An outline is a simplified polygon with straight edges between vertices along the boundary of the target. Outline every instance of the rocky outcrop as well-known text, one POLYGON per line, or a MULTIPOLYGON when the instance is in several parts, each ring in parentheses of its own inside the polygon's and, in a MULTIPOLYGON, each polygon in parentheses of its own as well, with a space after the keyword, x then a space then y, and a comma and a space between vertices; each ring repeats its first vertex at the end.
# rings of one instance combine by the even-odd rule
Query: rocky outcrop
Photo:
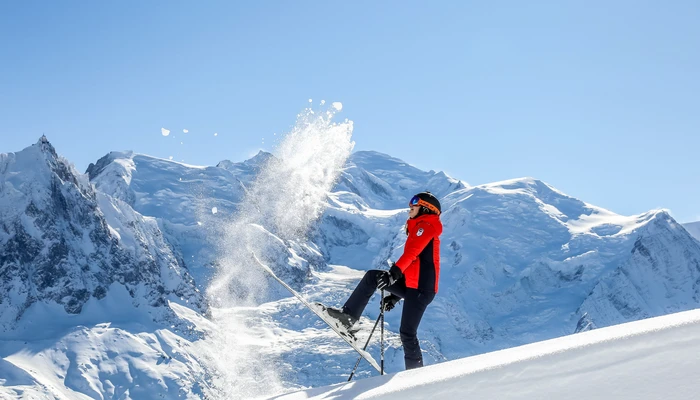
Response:
POLYGON ((123 285, 132 297, 134 306, 166 307, 168 301, 188 302, 193 307, 203 311, 205 305, 184 265, 172 253, 155 223, 133 211, 127 203, 96 192, 85 175, 80 174, 65 160, 60 157, 46 138, 42 137, 36 144, 20 152, 0 155, 0 323, 3 329, 10 329, 32 305, 39 302, 60 304, 67 313, 78 314, 89 299, 101 299, 109 295, 109 287, 114 284, 123 285))

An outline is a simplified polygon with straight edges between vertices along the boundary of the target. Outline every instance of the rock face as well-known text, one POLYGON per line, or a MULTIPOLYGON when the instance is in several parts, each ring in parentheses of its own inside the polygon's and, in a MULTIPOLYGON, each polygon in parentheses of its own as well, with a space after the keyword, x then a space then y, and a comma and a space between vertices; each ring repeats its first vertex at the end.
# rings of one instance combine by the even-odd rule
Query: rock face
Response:
POLYGON ((164 307, 168 300, 180 302, 189 301, 190 306, 203 310, 204 303, 185 267, 173 254, 154 220, 138 214, 125 202, 96 192, 85 175, 78 174, 67 161, 58 156, 52 145, 43 137, 34 145, 18 153, 0 154, 0 323, 4 329, 10 329, 34 303, 39 302, 60 304, 67 313, 79 314, 84 304, 91 298, 101 299, 108 295, 112 284, 123 285, 132 297, 134 306, 164 307))

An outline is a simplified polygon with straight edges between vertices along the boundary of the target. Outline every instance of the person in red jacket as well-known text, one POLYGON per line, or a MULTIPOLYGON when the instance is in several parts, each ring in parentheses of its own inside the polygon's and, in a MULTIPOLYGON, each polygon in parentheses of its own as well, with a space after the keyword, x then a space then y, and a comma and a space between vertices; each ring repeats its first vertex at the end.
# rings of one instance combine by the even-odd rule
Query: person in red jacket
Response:
POLYGON ((411 369, 423 366, 422 354, 417 336, 417 330, 425 310, 434 298, 438 290, 440 255, 440 241, 439 237, 442 232, 442 225, 440 219, 441 207, 437 198, 431 193, 426 191, 415 195, 409 202, 410 207, 406 230, 407 236, 403 254, 388 270, 371 270, 366 272, 363 278, 341 309, 327 308, 328 314, 339 321, 348 331, 358 320, 376 289, 383 289, 390 293, 384 300, 385 311, 391 311, 400 299, 405 299, 401 318, 400 335, 404 350, 405 368, 411 369))

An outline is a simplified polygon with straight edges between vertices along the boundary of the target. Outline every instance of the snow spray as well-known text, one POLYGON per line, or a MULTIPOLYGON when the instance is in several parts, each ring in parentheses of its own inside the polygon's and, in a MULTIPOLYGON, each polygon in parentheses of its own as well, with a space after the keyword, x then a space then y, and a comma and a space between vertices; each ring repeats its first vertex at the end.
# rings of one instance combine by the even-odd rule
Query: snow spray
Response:
POLYGON ((213 384, 221 398, 253 398, 272 394, 283 389, 276 362, 260 355, 261 346, 271 345, 260 336, 273 336, 270 331, 260 327, 264 320, 262 311, 255 312, 257 306, 266 299, 268 281, 263 271, 255 266, 251 258, 252 252, 265 261, 287 260, 288 244, 303 241, 313 223, 321 216, 327 203, 327 193, 331 190, 354 146, 352 139, 353 121, 333 122, 333 118, 342 107, 341 103, 333 103, 327 110, 317 111, 308 108, 298 115, 296 126, 280 140, 272 156, 262 165, 254 182, 245 188, 245 195, 234 218, 224 227, 221 239, 217 274, 208 287, 207 294, 213 309, 214 322, 221 329, 211 338, 213 353, 211 359, 217 372, 213 384))

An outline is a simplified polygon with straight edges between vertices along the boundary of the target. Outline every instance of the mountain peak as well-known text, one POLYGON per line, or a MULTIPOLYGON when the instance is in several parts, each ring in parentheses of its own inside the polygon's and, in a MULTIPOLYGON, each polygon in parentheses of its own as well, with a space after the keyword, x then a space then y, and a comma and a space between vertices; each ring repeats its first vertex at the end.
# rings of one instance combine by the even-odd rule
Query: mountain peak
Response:
POLYGON ((489 183, 483 186, 498 186, 506 188, 513 188, 511 189, 520 188, 526 188, 538 186, 542 185, 549 186, 544 182, 533 177, 526 176, 524 177, 510 179, 489 183))
POLYGON ((216 167, 225 169, 230 171, 247 170, 257 170, 262 166, 269 160, 275 156, 271 153, 260 150, 256 155, 242 162, 233 162, 229 160, 223 160, 218 163, 216 167))
POLYGON ((7 173, 6 179, 11 179, 17 181, 22 180, 32 186, 41 186, 50 181, 55 174, 63 182, 70 182, 82 188, 78 173, 68 161, 58 155, 55 149, 44 134, 42 135, 36 143, 17 152, 9 154, 1 163, 6 164, 5 167, 0 169, 7 173), (12 179, 9 177, 15 175, 12 179))
POLYGON ((405 161, 391 156, 387 154, 375 151, 366 151, 357 151, 351 154, 349 159, 354 163, 363 165, 367 164, 367 166, 371 165, 384 164, 390 164, 409 165, 405 161))
POLYGON ((576 200, 574 198, 565 194, 549 184, 541 180, 530 177, 522 177, 520 178, 516 178, 480 185, 480 187, 488 191, 492 191, 525 192, 541 199, 553 198, 564 198, 572 200, 576 200))
POLYGON ((49 155, 55 159, 59 158, 57 153, 55 149, 44 134, 39 139, 35 145, 36 146, 42 151, 42 153, 49 155))
POLYGON ((136 305, 141 301, 136 292, 138 288, 147 287, 145 303, 156 308, 165 305, 169 296, 199 300, 199 295, 193 295, 195 287, 182 262, 164 242, 163 235, 156 223, 138 214, 127 204, 96 192, 85 176, 78 173, 68 161, 58 155, 46 137, 42 136, 36 144, 0 159, 0 218, 4 222, 0 228, 0 331, 13 328, 25 312, 35 303, 55 303, 61 305, 68 314, 77 314, 91 298, 102 299, 115 283, 127 288, 136 305))
POLYGON ((134 154, 132 151, 121 152, 117 151, 113 151, 98 159, 96 163, 90 163, 85 172, 88 175, 90 180, 94 179, 108 166, 115 160, 120 158, 129 159, 133 158, 134 154))
POLYGON ((267 162, 270 158, 275 157, 271 153, 260 150, 256 155, 249 159, 243 162, 246 163, 244 164, 259 166, 264 163, 267 162))

